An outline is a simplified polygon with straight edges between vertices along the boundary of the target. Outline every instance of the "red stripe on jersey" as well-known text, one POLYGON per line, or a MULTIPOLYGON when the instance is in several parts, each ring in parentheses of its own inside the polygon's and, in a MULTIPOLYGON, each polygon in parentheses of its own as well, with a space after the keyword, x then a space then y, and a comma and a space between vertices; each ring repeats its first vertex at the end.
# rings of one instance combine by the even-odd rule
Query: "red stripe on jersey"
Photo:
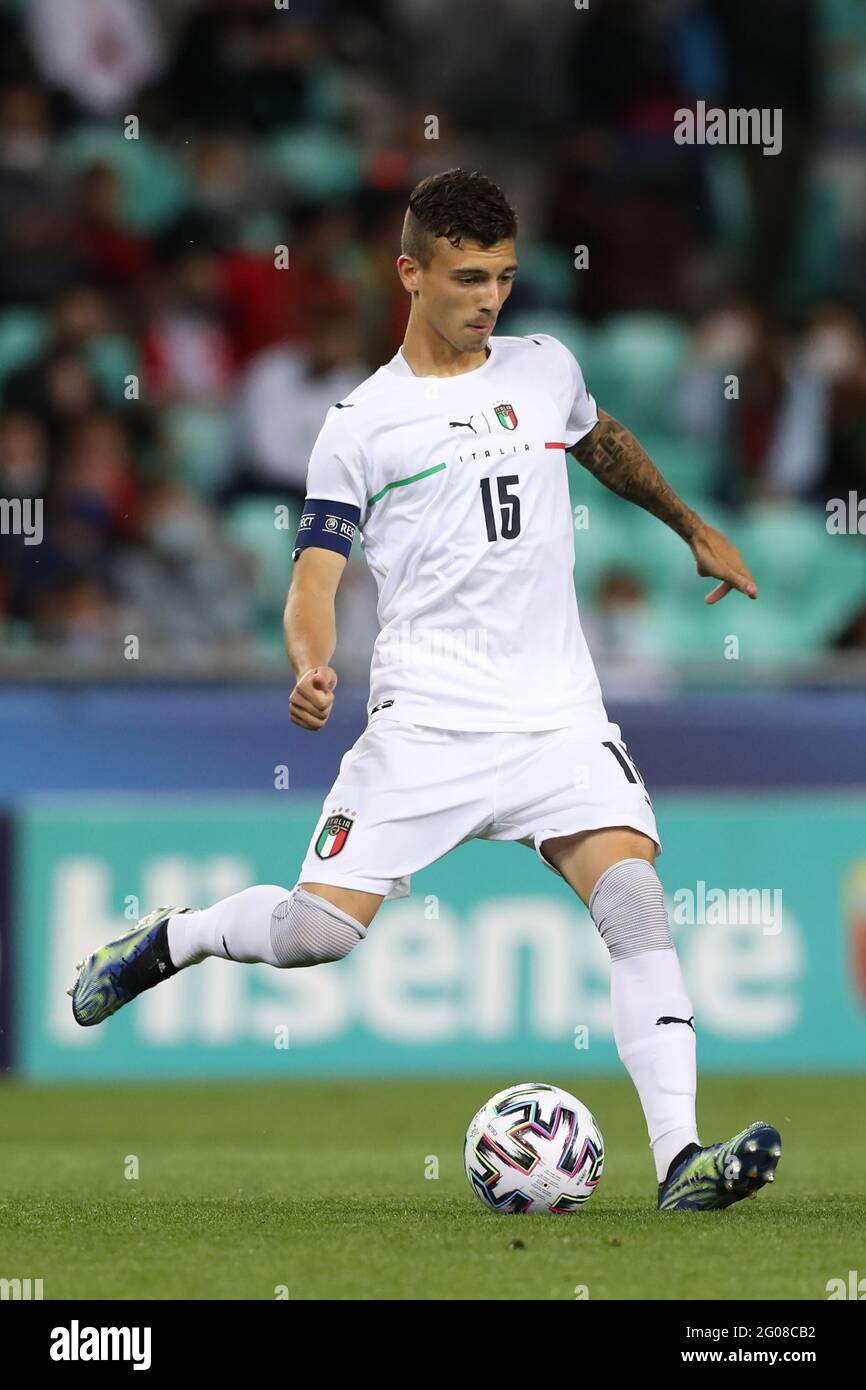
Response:
POLYGON ((544 447, 548 449, 565 449, 566 447, 565 442, 547 442, 544 447))

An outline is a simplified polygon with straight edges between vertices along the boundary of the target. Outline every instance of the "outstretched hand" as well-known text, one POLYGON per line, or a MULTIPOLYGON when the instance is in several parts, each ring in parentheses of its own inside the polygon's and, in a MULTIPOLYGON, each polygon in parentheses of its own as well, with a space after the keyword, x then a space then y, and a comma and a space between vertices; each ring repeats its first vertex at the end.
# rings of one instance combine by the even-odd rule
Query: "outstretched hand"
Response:
POLYGON ((714 604, 726 595, 731 589, 735 589, 755 600, 758 590, 754 578, 746 565, 738 548, 721 532, 705 523, 700 526, 689 543, 696 560, 698 574, 705 577, 712 577, 723 581, 705 597, 705 603, 714 604))

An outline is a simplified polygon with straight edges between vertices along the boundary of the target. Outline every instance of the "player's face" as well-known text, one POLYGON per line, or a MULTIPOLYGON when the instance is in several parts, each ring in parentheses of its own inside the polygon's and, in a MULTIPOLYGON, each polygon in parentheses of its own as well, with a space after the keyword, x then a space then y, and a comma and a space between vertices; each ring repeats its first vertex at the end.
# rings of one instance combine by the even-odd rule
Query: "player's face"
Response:
POLYGON ((435 330, 459 352, 477 352, 485 348, 501 309, 509 295, 517 267, 514 239, 504 240, 486 248, 469 241, 456 248, 443 238, 439 238, 430 265, 426 268, 418 268, 415 283, 418 293, 416 309, 435 330))

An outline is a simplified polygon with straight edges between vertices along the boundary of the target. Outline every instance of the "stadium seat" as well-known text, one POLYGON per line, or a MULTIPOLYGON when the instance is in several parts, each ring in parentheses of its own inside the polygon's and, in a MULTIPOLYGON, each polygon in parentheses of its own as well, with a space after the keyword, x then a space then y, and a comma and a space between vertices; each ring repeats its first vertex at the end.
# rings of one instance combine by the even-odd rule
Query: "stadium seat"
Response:
POLYGON ((36 310, 14 309, 0 314, 0 388, 11 373, 37 358, 43 349, 47 336, 47 320, 45 315, 36 310))
POLYGON ((714 664, 718 664, 720 678, 724 677, 726 664, 736 661, 751 662, 791 660, 806 655, 815 644, 805 640, 802 628, 795 616, 775 604, 762 606, 742 596, 730 595, 715 605, 704 604, 699 586, 689 596, 671 592, 656 598, 651 605, 653 639, 662 655, 681 662, 693 661, 711 675, 714 664))
POLYGON ((286 659, 282 624, 280 617, 285 598, 285 593, 278 611, 272 608, 259 614, 254 623, 253 630, 253 635, 256 647, 260 654, 276 658, 280 657, 283 665, 286 659))
POLYGON ((712 158, 704 161, 704 166, 712 208, 712 213, 721 242, 729 253, 736 258, 743 256, 748 248, 752 225, 751 198, 743 162, 735 150, 716 149, 712 158))
MULTIPOLYGON (((575 287, 575 268, 568 248, 544 243, 533 243, 519 249, 519 283, 540 309, 550 308, 555 312, 559 306, 573 302, 575 287)), ((541 331, 556 332, 552 328, 541 331)))
POLYGON ((333 198, 353 195, 361 185, 361 155, 344 134, 335 134, 318 126, 311 126, 297 130, 283 130, 271 138, 268 145, 270 160, 277 173, 286 180, 293 193, 312 198, 333 198))
POLYGON ((275 508, 287 506, 283 497, 277 494, 267 496, 244 497, 234 502, 227 510, 224 520, 227 535, 243 551, 252 557, 256 570, 255 600, 261 636, 272 634, 274 615, 282 612, 290 580, 292 544, 296 533, 298 520, 297 508, 290 505, 287 513, 277 512, 275 508), (275 525, 277 517, 287 520, 285 526, 275 525))
MULTIPOLYGON (((703 518, 720 529, 739 547, 758 584, 759 597, 756 603, 732 594, 719 604, 704 607, 706 614, 697 635, 699 649, 721 651, 724 635, 732 633, 741 639, 741 655, 797 658, 820 648, 841 631, 847 621, 866 601, 866 542, 860 536, 828 536, 822 509, 796 502, 756 505, 744 513, 725 514, 720 508, 701 506, 703 518)), ((708 579, 696 581, 691 566, 678 577, 672 603, 687 605, 697 584, 709 593, 714 584, 708 579)))
POLYGON ((138 349, 134 339, 118 334, 106 334, 91 339, 86 348, 86 357, 89 368, 107 397, 113 403, 123 402, 127 375, 140 375, 140 365, 138 349))
POLYGON ((805 191, 791 281, 796 290, 798 302, 810 307, 817 295, 832 292, 836 287, 842 235, 842 221, 839 195, 828 179, 813 171, 805 191))
POLYGON ((125 218, 128 224, 141 229, 152 230, 164 225, 180 212, 187 200, 189 184, 187 171, 168 149, 142 132, 137 139, 126 139, 117 127, 87 125, 78 128, 62 142, 61 156, 66 163, 82 167, 98 162, 110 164, 122 178, 126 196, 125 218))
POLYGON ((232 440, 230 414, 222 408, 180 404, 168 408, 164 414, 164 426, 169 449, 174 461, 177 476, 191 488, 207 496, 213 495, 225 480, 232 440))
POLYGON ((318 126, 329 126, 338 130, 344 123, 351 101, 351 80, 339 65, 324 60, 308 73, 305 106, 307 118, 318 126))
POLYGON ((703 505, 713 494, 719 470, 719 455, 714 441, 694 436, 646 431, 637 433, 640 443, 673 489, 687 504, 700 510, 703 505))
POLYGON ((591 386, 594 333, 575 316, 545 308, 537 311, 525 311, 503 314, 500 331, 507 336, 528 336, 534 333, 547 333, 557 338, 574 354, 581 366, 590 390, 591 386))
MULTIPOLYGON (((594 583, 602 570, 613 565, 624 568, 639 575, 650 589, 681 593, 689 601, 702 582, 696 574, 695 561, 687 545, 679 536, 656 517, 604 488, 576 464, 570 470, 570 489, 572 509, 580 505, 587 505, 589 525, 586 530, 575 530, 575 579, 581 587, 594 583)), ((706 523, 727 532, 732 522, 724 509, 706 499, 700 499, 698 509, 706 523)))
POLYGON ((36 649, 36 643, 31 624, 23 619, 9 619, 4 622, 0 622, 0 639, 4 652, 7 656, 13 654, 26 654, 32 652, 36 649))
POLYGON ((618 567, 630 558, 630 545, 626 535, 628 531, 628 518, 623 518, 625 505, 582 470, 575 462, 569 466, 570 497, 573 515, 576 520, 574 535, 575 560, 574 574, 579 596, 590 593, 603 572, 612 567, 618 567), (586 508, 585 512, 576 512, 575 508, 586 508))
POLYGON ((794 602, 806 601, 818 575, 833 575, 836 565, 843 566, 842 549, 847 538, 828 535, 825 514, 819 507, 791 500, 751 505, 744 517, 738 543, 767 591, 785 601, 794 602))
POLYGON ((800 606, 805 624, 814 641, 823 645, 837 637, 847 623, 866 603, 866 537, 846 536, 827 536, 829 544, 823 548, 820 563, 808 580, 808 592, 805 600, 800 606))
POLYGON ((585 563, 584 555, 577 552, 583 543, 583 536, 596 529, 595 549, 588 552, 590 558, 599 557, 591 576, 593 582, 598 581, 600 570, 615 567, 639 576, 649 592, 668 588, 682 569, 691 563, 689 552, 678 537, 651 515, 619 499, 618 505, 598 507, 590 510, 590 527, 586 533, 575 531, 576 567, 585 563))
POLYGON ((706 633, 701 626, 701 605, 697 598, 690 602, 677 599, 669 592, 656 598, 652 606, 652 633, 659 656, 676 660, 680 662, 706 656, 706 633))
POLYGON ((795 610, 765 595, 755 602, 743 595, 732 593, 714 605, 701 604, 702 650, 707 653, 714 652, 724 661, 727 641, 735 637, 738 644, 738 660, 753 662, 793 660, 806 656, 813 646, 795 610))
POLYGON ((654 430, 670 431, 673 425, 677 390, 686 355, 688 340, 687 330, 674 319, 652 314, 621 314, 611 318, 595 337, 593 345, 592 390, 599 404, 637 434, 654 430))

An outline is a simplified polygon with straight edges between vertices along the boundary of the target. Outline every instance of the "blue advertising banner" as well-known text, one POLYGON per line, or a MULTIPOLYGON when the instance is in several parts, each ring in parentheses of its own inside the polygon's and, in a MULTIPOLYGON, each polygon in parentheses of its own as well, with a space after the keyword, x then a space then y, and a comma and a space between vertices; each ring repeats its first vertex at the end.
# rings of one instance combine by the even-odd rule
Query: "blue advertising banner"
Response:
MULTIPOLYGON (((344 961, 317 968, 286 971, 213 960, 181 972, 99 1027, 84 1030, 73 1023, 67 994, 76 961, 158 904, 204 905, 259 882, 293 885, 321 803, 282 805, 279 792, 268 798, 102 801, 83 798, 32 804, 21 812, 16 837, 16 1039, 19 1070, 32 1077, 141 1077, 446 1074, 492 1071, 606 1073, 620 1070, 612 1033, 607 952, 581 902, 534 854, 518 844, 468 843, 413 878, 411 897, 384 905, 365 942, 344 961)), ((658 796, 657 809, 665 850, 658 865, 694 1010, 701 1070, 726 1072, 862 1070, 866 1061, 866 795, 658 796)))

